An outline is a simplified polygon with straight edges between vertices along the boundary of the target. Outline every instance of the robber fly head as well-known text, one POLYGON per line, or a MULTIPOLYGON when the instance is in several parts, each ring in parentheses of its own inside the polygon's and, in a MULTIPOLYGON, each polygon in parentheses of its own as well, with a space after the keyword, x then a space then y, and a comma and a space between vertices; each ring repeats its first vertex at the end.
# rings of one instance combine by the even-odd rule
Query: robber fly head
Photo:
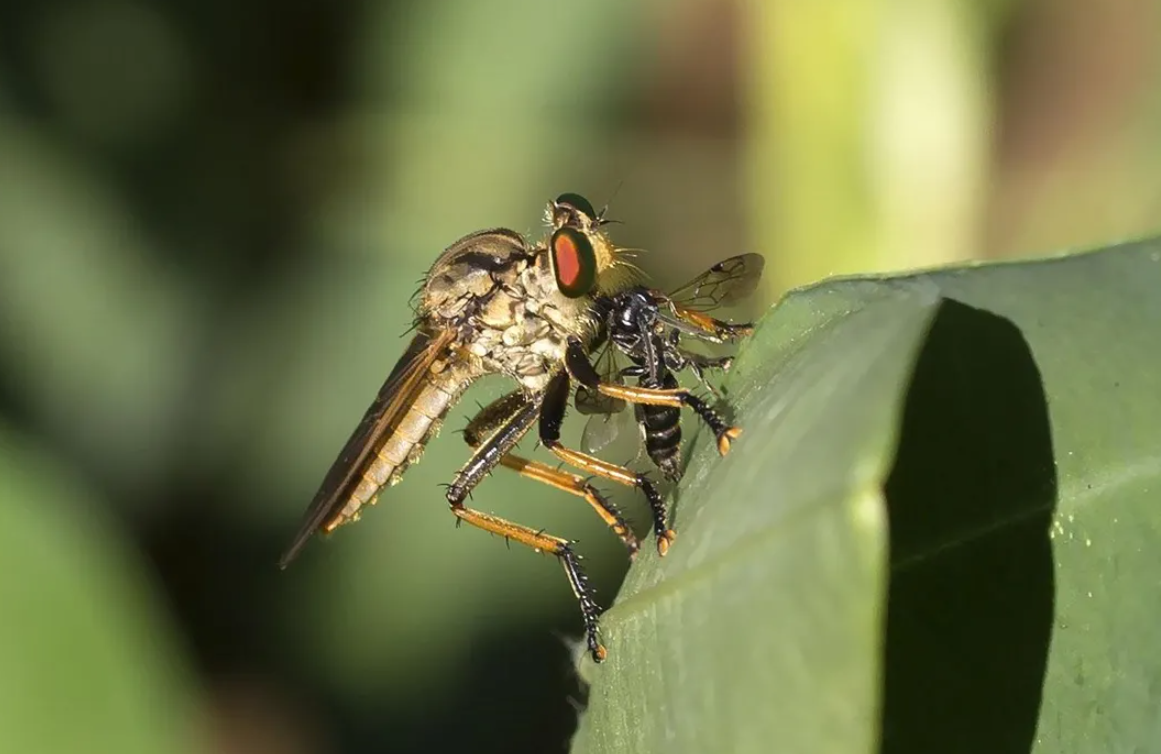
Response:
POLYGON ((604 223, 601 215, 585 197, 575 193, 565 193, 548 203, 546 218, 552 230, 548 243, 549 260, 557 286, 561 293, 570 298, 578 298, 621 290, 635 278, 634 269, 622 256, 620 251, 600 228, 604 223))

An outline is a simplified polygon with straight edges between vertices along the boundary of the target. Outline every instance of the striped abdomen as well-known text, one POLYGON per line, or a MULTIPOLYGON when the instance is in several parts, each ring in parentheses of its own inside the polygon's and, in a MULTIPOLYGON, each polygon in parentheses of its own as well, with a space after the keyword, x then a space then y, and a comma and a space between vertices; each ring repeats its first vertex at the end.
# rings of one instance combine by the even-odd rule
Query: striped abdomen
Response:
POLYGON ((418 461, 426 445, 437 432, 443 419, 472 381, 466 367, 449 366, 444 372, 428 374, 417 391, 415 398, 392 432, 383 440, 342 507, 322 528, 328 533, 341 525, 357 520, 363 507, 374 504, 383 487, 397 483, 409 465, 418 461))
MULTIPOLYGON (((682 436, 680 421, 681 417, 679 408, 663 406, 645 405, 637 405, 638 420, 642 426, 646 450, 653 463, 661 470, 664 476, 673 481, 679 480, 682 474, 680 453, 682 436)), ((660 387, 673 390, 679 386, 674 374, 667 371, 660 384, 650 379, 643 379, 638 382, 643 387, 660 387)))

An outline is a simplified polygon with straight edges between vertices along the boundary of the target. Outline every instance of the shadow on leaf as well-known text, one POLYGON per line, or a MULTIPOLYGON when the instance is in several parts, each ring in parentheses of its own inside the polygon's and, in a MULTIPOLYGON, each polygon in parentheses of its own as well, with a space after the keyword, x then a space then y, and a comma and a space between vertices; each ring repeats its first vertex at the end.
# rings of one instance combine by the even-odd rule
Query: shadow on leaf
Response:
POLYGON ((1007 319, 945 298, 932 325, 907 396, 896 463, 886 485, 890 526, 891 564, 885 651, 882 754, 915 754, 919 752, 1028 753, 1034 741, 1052 625, 1055 580, 1049 530, 1056 502, 1057 487, 1048 411, 1039 371, 1020 329, 1007 319))

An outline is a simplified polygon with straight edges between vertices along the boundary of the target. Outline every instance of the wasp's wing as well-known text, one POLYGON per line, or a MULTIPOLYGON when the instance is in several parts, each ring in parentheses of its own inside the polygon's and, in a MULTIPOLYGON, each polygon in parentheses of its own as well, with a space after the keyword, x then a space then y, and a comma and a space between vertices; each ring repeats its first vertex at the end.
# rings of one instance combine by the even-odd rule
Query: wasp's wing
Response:
POLYGON ((581 448, 584 452, 595 454, 605 450, 620 438, 623 444, 627 442, 624 438, 631 438, 632 443, 637 441, 637 420, 633 411, 621 411, 613 414, 597 414, 590 416, 584 427, 581 439, 581 448))
POLYGON ((733 324, 715 319, 705 313, 718 307, 737 303, 754 292, 761 278, 765 260, 758 254, 744 254, 721 261, 671 294, 654 293, 665 305, 658 315, 669 326, 700 339, 715 343, 727 342, 752 333, 752 324, 733 324))
POLYGON ((607 396, 579 385, 574 398, 574 404, 580 414, 600 416, 622 412, 626 405, 624 401, 607 396))
POLYGON ((312 535, 341 507, 374 453, 411 407, 429 369, 454 338, 454 332, 446 331, 434 336, 421 332, 414 337, 381 388, 377 396, 331 466, 305 514, 298 532, 280 560, 280 567, 285 568, 298 554, 312 535))
POLYGON ((764 258, 758 254, 751 253, 731 257, 719 262, 681 287, 666 295, 667 299, 679 308, 687 310, 708 311, 718 307, 732 305, 746 298, 756 290, 764 267, 764 258))
MULTIPOLYGON (((619 399, 610 397, 596 391, 588 389, 582 385, 577 385, 574 397, 574 404, 579 413, 587 415, 606 415, 620 412, 626 407, 626 403, 619 399)), ((593 367, 604 382, 619 382, 617 373, 618 369, 616 358, 617 349, 607 343, 603 347, 593 367)))

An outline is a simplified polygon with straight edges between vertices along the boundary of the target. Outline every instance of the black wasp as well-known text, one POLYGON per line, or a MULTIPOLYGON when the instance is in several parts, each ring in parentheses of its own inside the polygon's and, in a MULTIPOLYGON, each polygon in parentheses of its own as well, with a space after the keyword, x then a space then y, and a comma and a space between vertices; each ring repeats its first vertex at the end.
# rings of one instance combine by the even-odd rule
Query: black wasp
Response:
MULTIPOLYGON (((744 254, 721 261, 669 294, 639 284, 597 302, 603 319, 599 338, 604 349, 598 361, 598 370, 612 378, 635 378, 640 387, 654 389, 678 389, 677 373, 689 369, 701 383, 714 390, 705 378, 708 370, 728 370, 733 357, 709 357, 683 348, 681 341, 683 334, 714 344, 730 343, 750 334, 753 328, 750 323, 734 324, 711 318, 706 312, 741 301, 756 290, 765 264, 762 255, 744 254), (615 358, 618 352, 631 363, 619 369, 615 358)), ((682 476, 680 407, 636 403, 633 414, 622 413, 626 402, 580 387, 576 390, 575 405, 581 413, 593 414, 586 426, 581 446, 592 453, 601 450, 620 434, 623 422, 616 416, 633 417, 647 455, 667 479, 677 482, 682 476)), ((729 425, 709 403, 691 394, 685 402, 714 433, 720 454, 725 455, 742 429, 729 425)))

